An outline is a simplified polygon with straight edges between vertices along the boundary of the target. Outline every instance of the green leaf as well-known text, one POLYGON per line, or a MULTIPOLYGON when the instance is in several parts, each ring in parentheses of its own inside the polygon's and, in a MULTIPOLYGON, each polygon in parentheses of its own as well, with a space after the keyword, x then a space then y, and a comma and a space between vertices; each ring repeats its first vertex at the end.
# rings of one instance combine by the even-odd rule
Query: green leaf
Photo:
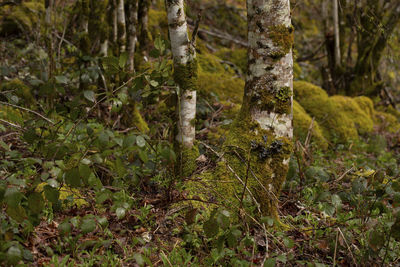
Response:
POLYGON ((89 90, 85 90, 83 93, 85 98, 90 101, 93 102, 95 102, 95 93, 93 91, 89 90))
POLYGON ((81 186, 81 180, 78 168, 73 168, 65 173, 65 182, 72 187, 77 187, 81 186))
POLYGON ((203 228, 205 233, 208 238, 211 238, 217 235, 219 231, 219 226, 217 220, 213 217, 210 218, 210 219, 205 222, 204 221, 203 228))
POLYGON ((44 193, 47 200, 53 203, 57 203, 59 198, 59 192, 58 190, 54 188, 49 185, 46 185, 44 188, 44 193))
POLYGON ((106 217, 100 217, 99 219, 98 217, 98 222, 100 225, 100 226, 104 227, 108 225, 108 221, 106 217))
POLYGON ((115 162, 115 166, 117 173, 120 178, 123 178, 127 172, 126 168, 121 159, 118 157, 115 162))
POLYGON ((16 246, 11 246, 7 251, 6 258, 7 256, 7 261, 12 265, 16 265, 22 258, 22 252, 20 248, 16 246))
POLYGON ((119 220, 120 219, 121 219, 125 217, 126 213, 126 209, 124 208, 117 208, 116 210, 116 214, 119 220))
POLYGON ((4 149, 6 151, 10 151, 10 148, 4 141, 0 140, 0 147, 4 149))
POLYGON ((30 212, 34 214, 40 214, 44 208, 44 201, 42 196, 43 195, 37 192, 32 192, 34 193, 29 194, 28 199, 28 207, 30 212))
POLYGON ((160 84, 158 82, 154 80, 150 80, 149 82, 152 87, 156 87, 160 84))
POLYGON ((55 76, 55 79, 58 84, 67 84, 68 82, 68 78, 65 76, 55 76))
POLYGON ((141 254, 137 253, 135 253, 134 252, 133 257, 138 265, 141 266, 145 265, 143 264, 145 263, 143 258, 141 254))
POLYGON ((21 223, 27 218, 25 210, 22 206, 12 207, 13 206, 8 206, 6 210, 7 214, 13 219, 18 222, 21 223))
POLYGON ((287 258, 285 254, 284 254, 277 256, 276 259, 277 260, 285 264, 287 262, 287 258))
POLYGON ((4 198, 7 205, 11 207, 17 207, 19 206, 21 201, 23 198, 23 194, 20 192, 19 192, 17 188, 13 187, 7 189, 4 195, 4 198))
POLYGON ((88 183, 90 175, 92 174, 92 172, 89 166, 85 164, 80 164, 79 167, 79 173, 82 179, 87 183, 88 183))
POLYGON ((85 234, 89 233, 95 230, 96 228, 96 223, 94 219, 92 218, 87 218, 83 220, 81 226, 80 225, 80 230, 85 234))
POLYGON ((59 223, 58 230, 59 230, 61 234, 67 234, 71 232, 72 227, 71 223, 67 222, 69 221, 65 221, 60 224, 59 223))
POLYGON ((265 223, 269 226, 273 226, 275 220, 273 218, 269 216, 264 216, 266 217, 262 217, 261 220, 262 223, 265 223))
POLYGON ((119 66, 122 70, 123 69, 127 62, 128 57, 128 53, 126 52, 124 52, 120 54, 119 61, 119 66))
POLYGON ((379 231, 374 231, 376 230, 372 231, 371 231, 369 235, 369 244, 371 248, 375 251, 377 251, 384 246, 385 242, 385 238, 384 234, 379 231))
POLYGON ((274 267, 276 264, 276 259, 274 258, 270 258, 266 260, 264 264, 264 267, 274 267))
POLYGON ((140 148, 141 146, 141 148, 145 146, 146 142, 143 136, 137 136, 136 139, 136 143, 140 148))
POLYGON ((124 138, 122 147, 125 149, 130 147, 134 144, 136 143, 136 136, 132 134, 130 135, 129 135, 124 138))

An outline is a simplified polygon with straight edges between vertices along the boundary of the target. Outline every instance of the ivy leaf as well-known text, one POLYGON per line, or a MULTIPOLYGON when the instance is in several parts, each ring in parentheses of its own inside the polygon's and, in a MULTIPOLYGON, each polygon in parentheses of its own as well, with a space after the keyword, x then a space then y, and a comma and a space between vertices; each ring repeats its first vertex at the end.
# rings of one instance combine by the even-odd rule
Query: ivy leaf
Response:
POLYGON ((119 220, 120 219, 121 219, 125 217, 126 213, 126 209, 124 208, 117 208, 116 210, 116 214, 119 220))
POLYGON ((46 199, 53 203, 57 203, 59 198, 59 192, 58 190, 54 188, 49 185, 46 185, 44 188, 44 192, 46 199))
POLYGON ((145 146, 146 142, 143 136, 137 136, 136 139, 136 143, 140 148, 141 146, 141 148, 145 146))
POLYGON ((32 212, 34 214, 40 214, 42 211, 44 207, 44 201, 42 196, 43 195, 37 192, 32 192, 28 197, 28 207, 31 213, 32 212))
POLYGON ((219 226, 217 220, 213 217, 210 218, 210 219, 205 222, 204 223, 203 228, 206 235, 209 238, 215 237, 218 233, 219 231, 219 226))
POLYGON ((94 219, 92 218, 87 218, 83 220, 81 225, 80 227, 80 231, 81 229, 82 233, 86 234, 94 231, 96 227, 96 223, 94 219))
POLYGON ((85 90, 83 93, 85 98, 90 101, 93 102, 95 102, 95 93, 93 91, 89 90, 85 90))
POLYGON ((79 187, 81 184, 81 180, 78 168, 73 168, 65 173, 65 179, 66 183, 72 187, 79 187))

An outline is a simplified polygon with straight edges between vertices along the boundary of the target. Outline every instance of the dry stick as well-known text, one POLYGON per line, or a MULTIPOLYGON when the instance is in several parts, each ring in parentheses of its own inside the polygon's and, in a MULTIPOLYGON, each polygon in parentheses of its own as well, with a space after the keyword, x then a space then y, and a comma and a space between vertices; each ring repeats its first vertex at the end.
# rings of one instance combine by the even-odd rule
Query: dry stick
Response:
POLYGON ((0 119, 0 123, 1 122, 10 126, 18 129, 24 131, 25 129, 19 125, 12 123, 2 119, 0 119))
POLYGON ((337 228, 340 233, 341 234, 350 253, 352 258, 355 265, 356 267, 357 265, 357 264, 352 252, 349 245, 348 244, 346 239, 343 233, 340 228, 339 226, 338 228, 337 228))
POLYGON ((353 166, 342 174, 339 178, 334 181, 335 182, 339 182, 341 180, 350 172, 355 168, 354 164, 353 166))
POLYGON ((333 267, 335 267, 336 263, 337 247, 338 243, 339 231, 337 230, 335 245, 334 254, 333 263, 333 267))
POLYGON ((202 17, 202 10, 201 10, 198 15, 197 19, 195 23, 194 29, 192 34, 191 47, 195 47, 196 38, 198 33, 199 27, 200 22, 202 17))
POLYGON ((0 104, 13 107, 19 109, 29 112, 36 115, 45 120, 51 124, 54 125, 54 122, 51 120, 47 118, 41 114, 37 112, 24 107, 19 106, 12 104, 6 102, 0 101, 0 104))

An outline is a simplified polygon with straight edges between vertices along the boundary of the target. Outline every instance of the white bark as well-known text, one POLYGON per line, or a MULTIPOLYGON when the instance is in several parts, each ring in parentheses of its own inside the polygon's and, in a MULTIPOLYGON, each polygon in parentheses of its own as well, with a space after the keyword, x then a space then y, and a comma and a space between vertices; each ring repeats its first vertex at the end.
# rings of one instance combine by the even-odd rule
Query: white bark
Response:
POLYGON ((105 56, 109 55, 108 54, 108 40, 103 40, 105 41, 101 44, 100 51, 100 55, 105 56))
POLYGON ((179 123, 179 129, 178 134, 176 137, 177 141, 182 144, 186 147, 190 147, 194 144, 195 136, 195 130, 194 123, 196 112, 196 91, 185 90, 182 95, 180 100, 179 123))
POLYGON ((189 42, 187 30, 187 24, 184 11, 184 0, 167 0, 167 12, 168 16, 169 32, 173 57, 175 63, 181 64, 185 64, 189 61, 190 55, 189 46, 189 42))
MULTIPOLYGON (((195 70, 191 68, 190 64, 194 64, 195 55, 190 46, 187 29, 187 24, 184 11, 184 0, 166 0, 167 8, 169 31, 172 52, 176 71, 181 68, 186 68, 189 70, 187 74, 192 76, 196 76, 198 75, 190 72, 195 70)), ((178 142, 186 147, 192 147, 195 139, 195 126, 194 122, 196 113, 196 93, 195 88, 184 88, 188 83, 183 82, 182 86, 179 83, 181 94, 180 99, 180 103, 178 107, 179 117, 178 133, 176 137, 177 142, 178 142)), ((182 77, 182 79, 193 79, 190 77, 182 77)))
POLYGON ((333 5, 332 10, 333 14, 334 34, 334 38, 335 46, 334 50, 335 62, 336 66, 340 66, 341 64, 340 42, 339 27, 339 20, 338 11, 339 13, 338 6, 338 0, 333 0, 333 5))
MULTIPOLYGON (((291 48, 287 51, 270 38, 273 27, 291 27, 290 4, 290 0, 247 0, 248 12, 249 17, 254 17, 254 21, 249 22, 248 42, 250 51, 254 51, 254 53, 249 53, 249 70, 245 81, 250 84, 254 84, 253 88, 247 88, 246 93, 249 99, 256 95, 262 94, 262 91, 266 90, 272 95, 277 89, 287 87, 292 91, 293 83, 293 60, 291 48), (271 58, 271 55, 278 53, 286 53, 277 59, 271 58)), ((288 114, 279 114, 270 110, 264 110, 257 106, 250 106, 252 118, 258 122, 261 128, 267 130, 272 129, 276 137, 285 137, 292 138, 293 134, 292 119, 292 111, 288 114)), ((290 105, 292 105, 292 95, 290 98, 290 105)))
POLYGON ((124 0, 118 0, 117 13, 117 24, 118 36, 118 40, 120 48, 120 53, 125 52, 126 50, 126 23, 124 5, 124 0))
POLYGON ((133 72, 135 67, 134 64, 134 60, 135 50, 137 39, 137 35, 138 13, 138 1, 136 0, 128 0, 129 2, 129 13, 128 17, 129 21, 128 30, 129 37, 128 50, 129 54, 128 61, 129 70, 133 72))

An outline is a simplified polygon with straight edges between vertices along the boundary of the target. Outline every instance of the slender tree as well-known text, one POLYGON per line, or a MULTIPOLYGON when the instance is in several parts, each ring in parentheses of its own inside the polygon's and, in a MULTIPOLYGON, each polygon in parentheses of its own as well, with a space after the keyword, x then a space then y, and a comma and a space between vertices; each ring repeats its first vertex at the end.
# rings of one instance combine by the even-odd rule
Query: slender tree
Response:
POLYGON ((118 0, 117 13, 117 23, 118 27, 117 28, 118 36, 119 52, 121 53, 126 51, 126 21, 124 4, 124 0, 118 0))
POLYGON ((128 8, 127 12, 128 16, 127 15, 128 21, 128 36, 129 34, 128 41, 129 39, 128 46, 128 51, 129 55, 128 60, 129 70, 133 72, 135 68, 134 63, 134 57, 137 39, 138 14, 138 0, 128 0, 128 8))
POLYGON ((263 213, 278 217, 277 209, 278 199, 282 185, 286 178, 290 156, 292 151, 292 138, 293 134, 292 119, 292 99, 293 61, 292 56, 293 34, 293 28, 291 24, 290 5, 290 0, 247 0, 248 32, 248 69, 242 106, 241 110, 232 125, 224 145, 224 152, 227 164, 229 164, 230 179, 235 180, 236 195, 240 195, 242 188, 247 187, 253 198, 257 200, 263 213))
POLYGON ((142 51, 146 49, 146 47, 148 47, 150 40, 150 35, 148 29, 148 17, 149 9, 151 4, 151 0, 139 0, 139 4, 138 17, 140 25, 140 28, 139 41, 142 51))
POLYGON ((174 78, 179 88, 177 106, 178 125, 177 130, 176 140, 179 146, 179 161, 178 165, 179 173, 184 176, 188 175, 194 170, 195 164, 195 160, 199 153, 194 145, 195 137, 195 126, 194 124, 196 112, 196 93, 197 71, 197 65, 195 51, 193 48, 193 44, 189 41, 187 24, 184 9, 184 0, 167 0, 166 5, 168 18, 169 32, 174 63, 174 78))
POLYGON ((335 67, 340 67, 341 63, 341 56, 340 43, 339 24, 339 15, 338 4, 338 0, 333 0, 332 13, 334 29, 334 49, 335 63, 335 67))

